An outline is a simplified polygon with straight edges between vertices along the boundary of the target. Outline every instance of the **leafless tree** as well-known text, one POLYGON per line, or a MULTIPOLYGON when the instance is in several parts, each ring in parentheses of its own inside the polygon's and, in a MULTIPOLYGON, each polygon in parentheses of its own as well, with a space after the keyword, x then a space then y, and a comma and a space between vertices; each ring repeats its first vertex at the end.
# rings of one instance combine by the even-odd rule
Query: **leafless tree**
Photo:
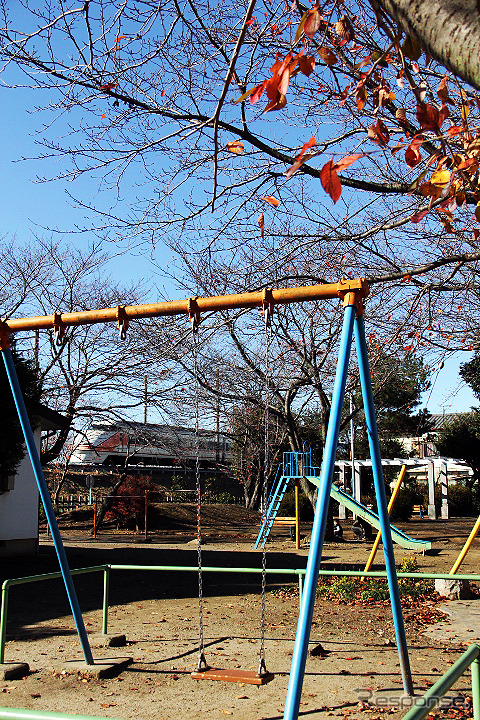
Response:
MULTIPOLYGON (((291 3, 245 3, 168 0, 164 3, 104 0, 77 5, 53 2, 46 6, 26 5, 20 19, 4 4, 1 52, 5 82, 12 84, 10 66, 24 70, 26 86, 48 91, 48 109, 70 128, 60 139, 53 126, 40 134, 43 157, 60 159, 63 179, 98 176, 111 208, 77 196, 77 205, 97 214, 96 230, 107 239, 152 243, 160 272, 164 272, 161 254, 165 241, 176 254, 178 265, 168 270, 186 295, 223 293, 336 280, 343 276, 367 276, 373 288, 367 306, 369 341, 374 363, 376 347, 399 353, 420 353, 435 362, 446 352, 471 348, 476 331, 479 237, 478 143, 479 107, 477 93, 423 53, 417 41, 375 6, 362 2, 291 3), (141 185, 141 197, 123 201, 122 191, 133 179, 141 185)), ((330 306, 278 311, 272 362, 271 413, 280 418, 291 448, 297 449, 299 409, 313 398, 326 419, 339 326, 339 310, 330 306)), ((220 395, 227 411, 246 398, 258 404, 258 386, 264 383, 256 322, 241 314, 228 313, 203 320, 205 360, 199 374, 205 402, 220 395), (221 375, 221 394, 217 388, 218 371, 221 375)), ((162 334, 170 340, 170 356, 181 376, 191 372, 188 336, 182 341, 183 329, 174 321, 162 323, 162 334)), ((185 408, 189 401, 177 382, 171 401, 185 408)))
MULTIPOLYGON (((62 337, 56 337, 53 331, 43 331, 32 338, 19 336, 19 346, 25 354, 36 359, 45 403, 62 413, 68 421, 65 427, 51 435, 43 449, 42 459, 45 464, 56 459, 71 439, 72 432, 79 430, 86 421, 113 420, 126 417, 136 412, 147 402, 153 411, 165 387, 156 384, 159 377, 165 377, 166 365, 156 366, 135 338, 139 326, 132 327, 124 340, 120 340, 118 328, 99 325, 73 327, 62 337), (151 377, 150 390, 145 398, 145 377, 151 377)), ((75 250, 56 243, 38 242, 25 246, 14 244, 4 251, 1 264, 0 277, 4 290, 2 301, 2 316, 49 315, 57 311, 64 312, 114 306, 138 302, 139 287, 124 287, 110 279, 105 271, 106 255, 95 248, 85 251, 75 250)), ((148 336, 148 324, 143 325, 143 334, 148 336)), ((160 361, 161 352, 156 357, 160 361)))

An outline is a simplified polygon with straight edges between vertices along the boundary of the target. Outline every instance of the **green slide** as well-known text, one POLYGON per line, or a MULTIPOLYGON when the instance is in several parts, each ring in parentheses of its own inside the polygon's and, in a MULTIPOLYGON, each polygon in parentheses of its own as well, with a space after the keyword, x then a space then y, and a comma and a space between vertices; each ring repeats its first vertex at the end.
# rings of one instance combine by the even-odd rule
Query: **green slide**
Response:
MULTIPOLYGON (((330 495, 334 499, 367 522, 378 530, 380 526, 378 515, 374 512, 355 500, 352 496, 344 492, 332 483, 330 495)), ((401 546, 413 550, 420 550, 425 551, 431 549, 431 542, 412 538, 393 526, 391 526, 391 530, 392 540, 401 546)), ((308 476, 306 479, 313 484, 318 486, 320 477, 308 476)))

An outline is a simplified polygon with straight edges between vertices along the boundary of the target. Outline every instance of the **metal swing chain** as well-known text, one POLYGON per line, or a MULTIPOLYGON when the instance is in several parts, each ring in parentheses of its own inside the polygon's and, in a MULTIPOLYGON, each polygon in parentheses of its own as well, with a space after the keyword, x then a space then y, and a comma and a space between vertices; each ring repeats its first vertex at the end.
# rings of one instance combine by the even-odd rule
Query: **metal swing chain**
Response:
MULTIPOLYGON (((265 387, 264 392, 265 396, 264 417, 264 464, 263 495, 262 499, 263 505, 263 512, 266 517, 268 495, 267 480, 269 472, 269 413, 270 391, 270 369, 269 362, 271 338, 271 313, 269 308, 264 308, 265 332, 265 360, 264 367, 265 387)), ((262 543, 262 564, 261 587, 261 625, 258 675, 267 674, 265 658, 265 620, 266 598, 266 536, 264 535, 262 543)))
POLYGON ((201 495, 200 472, 200 453, 199 430, 199 392, 198 369, 198 324, 192 319, 193 364, 194 374, 195 441, 195 453, 196 463, 195 467, 196 485, 197 507, 197 548, 198 570, 199 606, 199 654, 197 668, 197 672, 208 668, 204 653, 203 611, 203 582, 202 563, 201 540, 201 495))

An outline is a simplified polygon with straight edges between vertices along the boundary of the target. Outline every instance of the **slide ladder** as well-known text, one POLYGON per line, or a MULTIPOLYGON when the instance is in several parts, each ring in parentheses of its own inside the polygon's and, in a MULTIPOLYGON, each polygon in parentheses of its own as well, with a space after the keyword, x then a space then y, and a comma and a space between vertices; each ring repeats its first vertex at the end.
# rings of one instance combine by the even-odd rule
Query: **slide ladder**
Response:
POLYGON ((254 546, 256 549, 267 540, 276 517, 281 503, 287 489, 291 477, 283 475, 283 463, 278 466, 276 477, 270 494, 267 501, 267 507, 266 511, 263 515, 259 533, 254 546))

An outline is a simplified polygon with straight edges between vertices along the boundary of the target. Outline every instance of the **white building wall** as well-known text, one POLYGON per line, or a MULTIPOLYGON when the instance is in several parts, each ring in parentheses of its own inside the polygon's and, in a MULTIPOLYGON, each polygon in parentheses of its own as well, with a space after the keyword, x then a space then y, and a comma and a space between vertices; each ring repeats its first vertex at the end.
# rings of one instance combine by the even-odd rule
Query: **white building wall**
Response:
MULTIPOLYGON (((38 542, 38 512, 39 494, 28 454, 27 453, 19 465, 15 479, 13 489, 0 495, 0 554, 13 554, 17 551, 24 551, 33 552, 38 542)), ((40 450, 40 427, 34 433, 37 450, 40 450)))

